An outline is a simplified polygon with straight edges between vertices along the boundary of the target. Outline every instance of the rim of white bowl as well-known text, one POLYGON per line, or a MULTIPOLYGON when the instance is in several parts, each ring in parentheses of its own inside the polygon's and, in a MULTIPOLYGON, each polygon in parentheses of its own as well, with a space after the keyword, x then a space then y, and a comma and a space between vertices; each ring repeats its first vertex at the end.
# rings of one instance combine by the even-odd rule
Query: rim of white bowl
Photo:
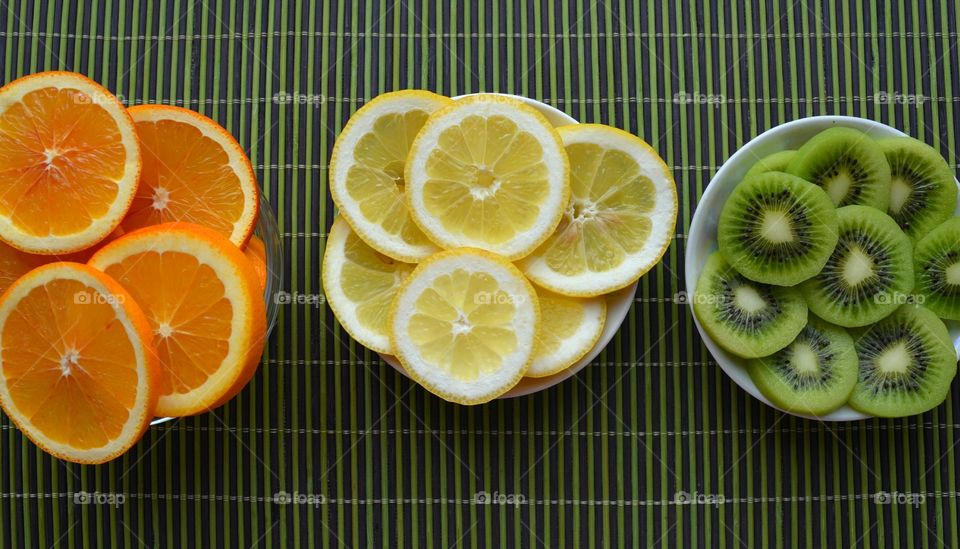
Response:
MULTIPOLYGON (((904 132, 882 123, 857 117, 829 115, 803 118, 782 124, 769 129, 750 140, 725 162, 710 181, 699 201, 690 226, 685 254, 685 283, 688 295, 693 295, 697 280, 709 254, 716 249, 716 223, 723 203, 746 172, 757 160, 775 152, 797 148, 815 134, 830 127, 840 126, 856 129, 875 137, 888 137, 905 136, 904 132)), ((856 421, 876 417, 858 411, 846 405, 826 415, 814 416, 787 411, 773 403, 761 393, 747 372, 744 359, 732 355, 718 346, 702 327, 693 310, 693 303, 689 302, 691 313, 702 339, 716 362, 733 381, 753 397, 778 410, 795 416, 822 421, 856 421)), ((956 345, 960 331, 960 323, 948 323, 956 345)))
MULTIPOLYGON (((605 296, 607 304, 607 314, 603 331, 597 343, 582 359, 572 366, 554 375, 538 378, 525 377, 509 391, 498 397, 499 400, 529 395, 552 387, 575 375, 600 354, 613 339, 624 321, 633 301, 639 280, 629 286, 605 296)), ((536 109, 542 114, 555 126, 560 126, 579 123, 578 121, 559 109, 539 101, 518 95, 502 93, 489 93, 495 95, 517 99, 536 109)), ((380 353, 382 359, 403 375, 409 377, 395 356, 380 353)), ((454 100, 480 94, 467 94, 453 97, 454 100)))

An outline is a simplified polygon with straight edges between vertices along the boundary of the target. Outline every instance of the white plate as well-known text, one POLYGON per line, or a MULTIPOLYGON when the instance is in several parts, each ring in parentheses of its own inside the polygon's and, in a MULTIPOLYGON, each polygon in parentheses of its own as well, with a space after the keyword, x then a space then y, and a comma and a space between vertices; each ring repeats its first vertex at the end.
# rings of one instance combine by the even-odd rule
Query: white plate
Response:
MULTIPOLYGON (((699 202, 692 220, 688 237, 685 260, 686 272, 686 286, 688 294, 692 295, 701 271, 708 257, 717 247, 717 222, 723 205, 735 187, 756 161, 771 154, 788 149, 797 149, 816 134, 831 127, 840 126, 859 130, 874 138, 904 136, 903 132, 889 126, 873 121, 854 117, 838 116, 816 116, 789 122, 768 130, 747 143, 724 163, 710 182, 699 202)), ((704 330, 694 315, 694 320, 705 344, 719 365, 736 384, 756 398, 773 407, 786 412, 768 400, 757 388, 746 369, 745 360, 728 353, 717 345, 704 330)), ((867 419, 873 416, 857 411, 846 405, 829 414, 817 417, 789 412, 794 415, 827 421, 847 421, 867 419)), ((960 340, 960 322, 948 321, 947 325, 956 347, 960 340)))
MULTIPOLYGON (((596 345, 576 364, 554 375, 541 378, 524 378, 508 392, 498 398, 512 398, 532 394, 549 388, 573 376, 593 360, 607 345, 613 338, 622 324, 633 301, 638 282, 606 296, 607 306, 607 316, 602 334, 596 345)), ((549 105, 532 99, 510 94, 496 94, 517 99, 536 109, 542 114, 555 126, 560 126, 579 123, 565 113, 549 105)), ((395 356, 381 354, 381 358, 402 374, 407 375, 395 356)), ((465 95, 452 98, 457 99, 470 96, 465 95)))

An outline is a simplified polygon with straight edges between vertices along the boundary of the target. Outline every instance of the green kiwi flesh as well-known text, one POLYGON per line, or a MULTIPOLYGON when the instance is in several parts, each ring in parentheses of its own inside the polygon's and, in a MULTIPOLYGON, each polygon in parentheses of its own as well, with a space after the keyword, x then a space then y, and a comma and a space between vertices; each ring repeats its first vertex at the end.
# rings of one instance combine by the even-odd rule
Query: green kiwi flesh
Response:
POLYGON ((935 149, 911 137, 898 137, 879 140, 877 144, 886 157, 891 171, 891 183, 890 200, 887 212, 914 242, 920 239, 939 224, 951 217, 956 208, 958 189, 952 170, 944 159, 935 149))
POLYGON ((746 278, 733 268, 719 252, 715 252, 708 259, 701 273, 692 299, 694 311, 701 325, 716 343, 731 353, 746 358, 755 358, 772 354, 790 344, 807 323, 807 306, 797 290, 757 283, 746 278))
POLYGON ((823 188, 837 207, 857 204, 871 206, 886 212, 890 199, 890 167, 885 156, 877 146, 875 141, 865 134, 850 128, 834 127, 823 131, 812 138, 799 149, 787 168, 787 172, 813 183, 823 188))
POLYGON ((890 315, 874 325, 855 342, 859 363, 858 380, 849 402, 852 407, 865 413, 883 417, 900 417, 922 413, 935 407, 944 401, 957 369, 957 355, 954 347, 948 344, 947 328, 935 314, 921 306, 909 304, 900 307, 890 315))
POLYGON ((919 301, 938 316, 945 319, 960 320, 960 218, 954 217, 939 225, 917 242, 914 253, 914 265, 916 281, 915 292, 919 301))
POLYGON ((845 327, 861 327, 877 321, 889 314, 899 306, 907 302, 914 285, 912 250, 911 242, 892 218, 880 211, 866 206, 849 206, 838 209, 838 239, 835 249, 819 274, 800 286, 811 312, 827 321, 845 327))
POLYGON ((736 186, 722 209, 718 224, 718 241, 720 251, 745 277, 758 282, 783 286, 792 286, 817 274, 825 264, 836 244, 837 215, 832 203, 822 189, 794 176, 778 172, 766 172, 746 179, 736 186))
POLYGON ((779 172, 785 172, 789 163, 797 152, 793 150, 784 150, 765 157, 757 161, 744 176, 745 178, 762 173, 774 171, 779 172))
POLYGON ((784 410, 811 415, 823 415, 833 411, 846 403, 856 383, 858 375, 858 362, 853 339, 843 328, 828 323, 810 314, 807 324, 794 340, 783 349, 770 356, 749 361, 747 369, 758 388, 769 400, 784 410))

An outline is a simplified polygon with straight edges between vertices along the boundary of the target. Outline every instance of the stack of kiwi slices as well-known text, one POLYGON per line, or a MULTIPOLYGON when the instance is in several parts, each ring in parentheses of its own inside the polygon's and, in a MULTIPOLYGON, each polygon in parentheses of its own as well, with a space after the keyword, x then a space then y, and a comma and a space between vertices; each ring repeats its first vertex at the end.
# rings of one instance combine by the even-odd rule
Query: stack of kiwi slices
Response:
POLYGON ((957 370, 957 354, 943 319, 960 320, 960 218, 952 217, 957 203, 957 188, 952 169, 934 149, 908 136, 877 140, 850 128, 837 127, 822 131, 797 150, 783 151, 759 160, 727 199, 718 222, 718 250, 707 260, 693 296, 694 311, 703 328, 723 349, 748 360, 747 369, 761 392, 783 410, 814 416, 827 414, 846 404, 866 414, 896 418, 928 411, 943 402, 957 370))

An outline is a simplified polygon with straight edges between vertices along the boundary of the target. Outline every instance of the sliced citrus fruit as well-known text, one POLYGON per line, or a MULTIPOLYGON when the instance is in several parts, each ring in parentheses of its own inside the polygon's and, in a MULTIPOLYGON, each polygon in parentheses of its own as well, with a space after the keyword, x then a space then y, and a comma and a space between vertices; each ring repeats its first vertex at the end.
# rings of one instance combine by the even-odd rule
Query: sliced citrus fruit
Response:
POLYGON ((86 248, 106 237, 119 223, 128 210, 137 188, 141 165, 140 149, 133 123, 123 106, 109 91, 82 75, 66 72, 43 72, 17 79, 0 88, 0 238, 15 247, 28 252, 42 254, 68 253, 86 248))
POLYGON ((60 254, 45 256, 34 256, 42 259, 46 259, 46 262, 66 261, 80 263, 86 263, 99 249, 120 237, 125 233, 121 226, 116 229, 99 242, 92 246, 79 251, 67 254, 60 254))
POLYGON ((4 292, 19 278, 31 270, 43 264, 46 256, 39 256, 23 252, 0 241, 0 295, 4 292))
POLYGON ((100 242, 89 248, 76 252, 67 254, 47 255, 30 254, 12 247, 0 241, 0 295, 20 277, 36 267, 49 263, 66 261, 80 263, 85 263, 99 247, 118 237, 122 231, 119 227, 100 242))
POLYGON ((9 288, 0 301, 0 403, 8 416, 37 446, 62 459, 82 463, 102 463, 121 455, 138 440, 153 418, 158 392, 159 368, 148 321, 133 299, 118 283, 102 273, 82 264, 62 262, 41 266, 27 273, 9 288))
POLYGON ((353 338, 365 346, 377 352, 392 353, 387 327, 387 316, 390 305, 400 285, 414 269, 415 265, 399 262, 373 249, 358 236, 342 218, 336 217, 329 234, 323 260, 322 281, 327 302, 339 321, 353 338))
POLYGON ((220 234, 204 227, 187 223, 171 223, 152 226, 129 233, 99 250, 88 264, 108 274, 126 288, 143 310, 149 320, 163 373, 157 415, 178 416, 197 414, 220 406, 242 389, 256 370, 263 346, 265 333, 265 307, 254 270, 241 251, 220 234))
POLYGON ((335 143, 330 162, 330 191, 340 213, 366 242, 381 253, 407 263, 420 261, 438 249, 411 220, 404 199, 404 168, 410 145, 430 114, 451 103, 450 99, 430 92, 418 90, 404 90, 380 95, 365 105, 352 116, 335 143))
POLYGON ((529 254, 553 232, 559 222, 570 195, 569 164, 558 134, 548 120, 536 110, 515 99, 491 94, 480 94, 458 100, 431 115, 411 147, 405 171, 408 203, 415 223, 438 245, 445 248, 467 246, 489 250, 514 260, 529 254))
POLYGON ((575 296, 597 296, 628 286, 655 265, 664 254, 674 235, 678 207, 675 183, 667 166, 651 147, 636 136, 615 128, 594 124, 578 124, 562 127, 559 131, 571 163, 572 196, 559 227, 539 249, 522 261, 521 268, 538 285, 561 294, 575 296))
POLYGON ((567 297, 537 288, 542 320, 535 345, 533 360, 526 374, 527 377, 544 377, 560 372, 581 360, 596 344, 602 334, 606 318, 606 302, 603 297, 585 298, 567 297))
POLYGON ((160 105, 140 105, 129 108, 142 146, 143 168, 139 187, 129 213, 123 222, 123 227, 128 231, 156 224, 179 221, 199 224, 221 233, 237 246, 243 246, 253 231, 259 208, 259 189, 253 169, 241 146, 230 133, 210 118, 184 108, 160 105))
POLYGON ((488 401, 506 392, 518 382, 528 370, 540 321, 540 311, 535 290, 518 269, 502 257, 482 250, 464 248, 440 252, 421 262, 400 288, 390 308, 388 329, 393 350, 407 373, 430 391, 447 400, 464 404, 475 404, 488 401))
POLYGON ((265 245, 262 239, 255 235, 252 235, 243 249, 244 254, 250 262, 256 273, 260 288, 263 294, 266 290, 267 277, 266 254, 265 245))

